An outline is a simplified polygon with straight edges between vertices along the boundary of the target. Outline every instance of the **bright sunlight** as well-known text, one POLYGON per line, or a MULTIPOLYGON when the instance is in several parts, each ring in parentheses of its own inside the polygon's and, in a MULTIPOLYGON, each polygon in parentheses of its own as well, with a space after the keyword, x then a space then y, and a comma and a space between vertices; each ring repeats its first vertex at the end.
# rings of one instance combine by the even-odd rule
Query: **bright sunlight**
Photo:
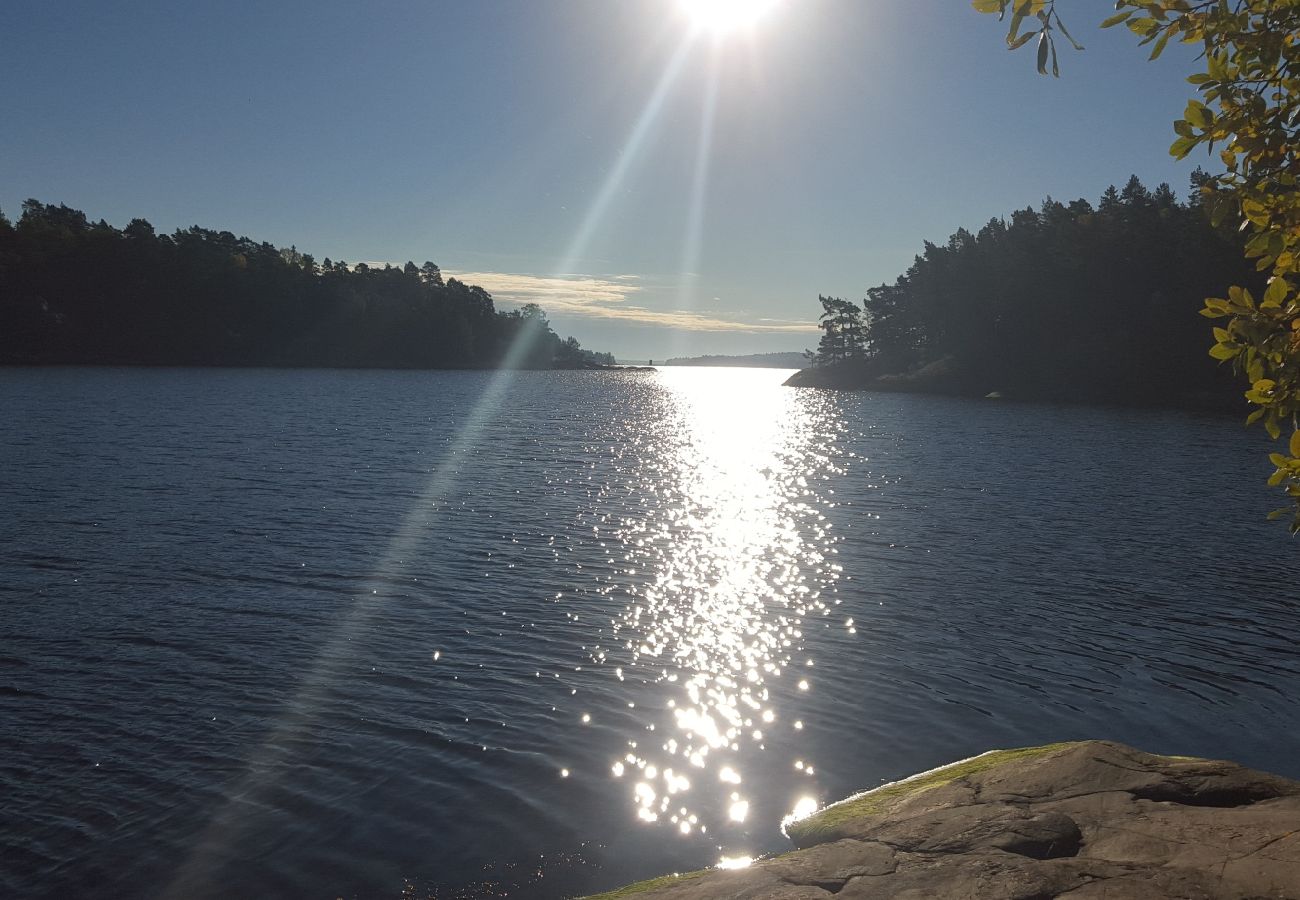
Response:
POLYGON ((723 36, 754 25, 778 4, 781 0, 679 0, 679 5, 697 29, 711 32, 717 36, 723 36))

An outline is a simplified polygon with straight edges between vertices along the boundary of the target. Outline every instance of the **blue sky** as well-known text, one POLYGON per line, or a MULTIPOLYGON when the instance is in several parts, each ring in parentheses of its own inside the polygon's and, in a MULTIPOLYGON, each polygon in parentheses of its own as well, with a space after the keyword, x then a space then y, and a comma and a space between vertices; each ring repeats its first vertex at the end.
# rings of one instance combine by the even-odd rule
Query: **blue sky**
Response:
POLYGON ((1061 80, 1036 75, 1029 49, 1007 53, 1000 24, 959 0, 785 0, 748 32, 718 40, 693 34, 676 0, 460 0, 412 2, 10 2, 0 12, 0 208, 13 218, 26 197, 75 206, 120 226, 140 215, 164 231, 199 223, 348 262, 428 260, 490 289, 502 307, 532 299, 546 307, 558 331, 625 358, 803 349, 814 345, 819 292, 855 298, 903 271, 922 244, 1051 197, 1093 199, 1134 172, 1150 185, 1167 180, 1183 195, 1195 159, 1176 164, 1166 154, 1195 63, 1189 48, 1173 48, 1152 64, 1128 32, 1096 29, 1112 5, 1091 0, 1060 0, 1060 11, 1087 51, 1063 53, 1061 80))

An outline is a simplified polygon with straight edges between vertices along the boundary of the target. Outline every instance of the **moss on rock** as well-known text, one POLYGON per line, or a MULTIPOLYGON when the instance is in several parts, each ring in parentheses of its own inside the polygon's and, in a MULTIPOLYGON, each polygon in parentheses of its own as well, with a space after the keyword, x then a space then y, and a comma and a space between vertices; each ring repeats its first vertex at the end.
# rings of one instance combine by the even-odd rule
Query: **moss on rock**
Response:
POLYGON ((610 891, 582 898, 580 900, 620 900, 647 892, 696 880, 706 875, 711 870, 700 870, 694 872, 666 875, 639 882, 610 891))
POLYGON ((1072 741, 1032 747, 992 751, 930 770, 857 794, 828 806, 805 818, 782 823, 784 832, 797 846, 804 847, 835 839, 838 826, 866 816, 886 813, 898 803, 919 793, 946 785, 960 778, 985 772, 1002 765, 1054 752, 1072 746, 1072 741))
POLYGON ((833 894, 858 897, 1097 896, 1108 893, 1162 900, 1202 896, 1231 900, 1291 896, 1300 880, 1300 782, 1220 761, 1148 753, 1110 741, 1081 741, 988 752, 858 794, 785 827, 799 849, 735 870, 714 869, 644 881, 588 900, 652 897, 667 900, 712 900, 719 897, 761 897, 765 900, 808 900, 833 894))

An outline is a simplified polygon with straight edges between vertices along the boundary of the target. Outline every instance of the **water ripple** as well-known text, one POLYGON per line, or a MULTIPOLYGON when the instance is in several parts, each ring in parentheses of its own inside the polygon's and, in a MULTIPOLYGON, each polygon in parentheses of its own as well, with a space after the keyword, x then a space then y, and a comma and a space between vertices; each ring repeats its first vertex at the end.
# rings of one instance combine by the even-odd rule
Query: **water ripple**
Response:
POLYGON ((505 383, 488 373, 53 370, 0 372, 0 403, 19 426, 0 436, 0 598, 0 894, 7 896, 562 896, 783 846, 775 824, 804 798, 821 801, 990 747, 1105 735, 1163 751, 1223 756, 1298 776, 1292 736, 1300 729, 1297 591, 1278 571, 1231 561, 1290 558, 1286 534, 1265 524, 1258 449, 1232 422, 1186 416, 781 389, 779 372, 524 373, 505 383))

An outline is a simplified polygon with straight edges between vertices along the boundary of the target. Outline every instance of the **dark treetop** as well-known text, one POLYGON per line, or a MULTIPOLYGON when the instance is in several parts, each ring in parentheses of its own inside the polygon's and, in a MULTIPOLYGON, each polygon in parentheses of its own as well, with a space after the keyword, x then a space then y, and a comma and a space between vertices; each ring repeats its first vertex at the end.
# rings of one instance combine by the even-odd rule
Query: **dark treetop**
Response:
POLYGON ((988 222, 975 233, 961 228, 940 246, 927 241, 911 267, 893 283, 871 288, 861 305, 834 297, 821 297, 823 334, 816 357, 819 368, 802 373, 797 382, 866 387, 926 389, 982 395, 996 390, 1006 396, 1171 405, 1210 401, 1246 408, 1238 385, 1207 356, 1211 324, 1196 314, 1204 297, 1232 283, 1253 285, 1263 280, 1243 256, 1236 231, 1212 228, 1193 191, 1191 203, 1181 204, 1167 184, 1150 191, 1133 176, 1122 191, 1110 186, 1096 206, 1083 199, 1064 204, 1048 198, 1038 210, 1027 208, 988 222))

